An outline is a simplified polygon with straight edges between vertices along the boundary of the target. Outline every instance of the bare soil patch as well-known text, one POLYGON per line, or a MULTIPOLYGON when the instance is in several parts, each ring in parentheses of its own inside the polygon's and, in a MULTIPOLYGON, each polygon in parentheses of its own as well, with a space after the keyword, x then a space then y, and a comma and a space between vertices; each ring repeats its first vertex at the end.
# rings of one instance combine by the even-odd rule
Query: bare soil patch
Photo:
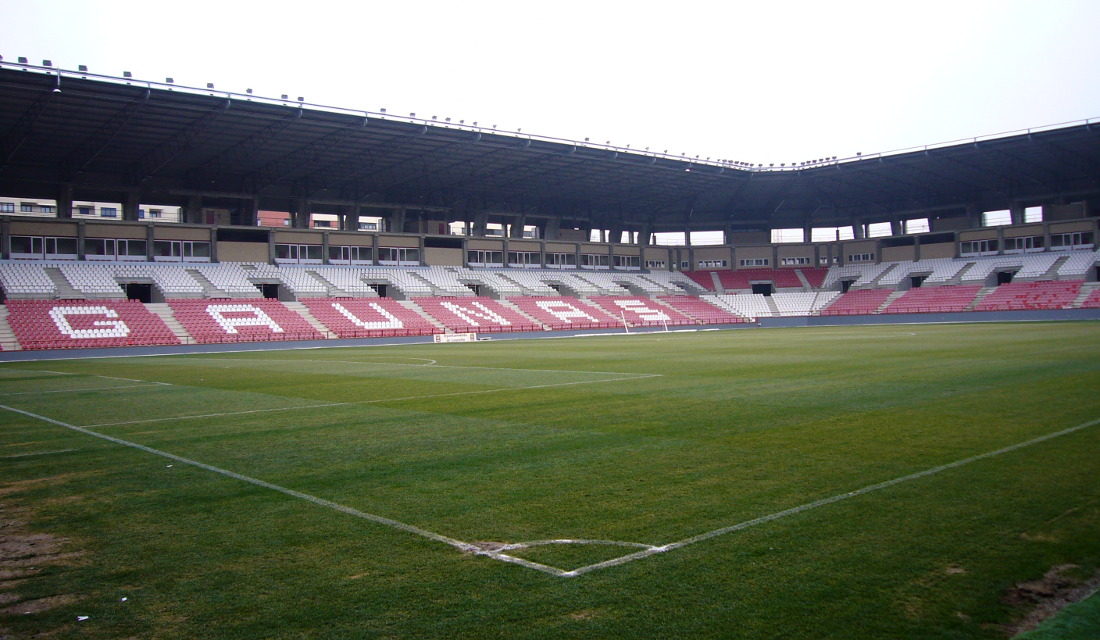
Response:
MULTIPOLYGON (((48 534, 33 531, 26 525, 27 511, 0 502, 0 615, 31 615, 43 612, 78 601, 81 596, 74 594, 58 594, 43 598, 27 599, 18 591, 21 587, 48 568, 59 566, 71 566, 79 564, 84 552, 71 550, 70 540, 48 534)), ((43 483, 54 483, 63 481, 62 477, 56 477, 10 483, 0 486, 0 497, 11 495, 43 483)))
POLYGON ((1004 601, 1018 610, 1024 610, 1028 612, 1014 624, 1006 626, 1005 630, 1010 637, 1035 629, 1041 622, 1058 613, 1061 609, 1090 595, 1100 589, 1100 571, 1087 581, 1074 577, 1071 572, 1079 566, 1071 564, 1053 566, 1041 579, 1018 583, 1005 594, 1004 601))

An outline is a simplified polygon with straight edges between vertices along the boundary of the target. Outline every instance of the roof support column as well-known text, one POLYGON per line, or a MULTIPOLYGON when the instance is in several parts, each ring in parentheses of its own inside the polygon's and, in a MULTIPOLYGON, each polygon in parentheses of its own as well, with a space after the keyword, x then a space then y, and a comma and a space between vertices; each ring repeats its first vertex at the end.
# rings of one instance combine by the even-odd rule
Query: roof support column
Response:
POLYGON ((140 219, 140 194, 134 190, 126 193, 126 197, 122 204, 122 219, 125 221, 136 221, 140 219))
POLYGON ((608 242, 618 244, 622 242, 623 226, 622 222, 613 222, 610 226, 608 237, 608 242))
POLYGON ((295 199, 292 204, 291 219, 291 228, 305 229, 310 227, 311 209, 311 204, 308 200, 302 199, 295 199))
POLYGON ((981 205, 977 203, 969 203, 966 208, 966 213, 968 228, 975 229, 982 227, 982 213, 983 213, 981 205))
POLYGON ((486 233, 488 221, 488 211, 480 211, 475 214, 473 225, 472 235, 478 237, 484 237, 486 233))
POLYGON ((1011 204, 1009 210, 1010 211, 1011 225, 1017 225, 1024 224, 1025 220, 1025 207, 1017 202, 1011 204))
POLYGON ((253 197, 242 204, 240 208, 240 219, 239 223, 244 226, 258 226, 259 198, 253 197))
POLYGON ((857 240, 861 240, 866 238, 866 226, 862 220, 858 220, 853 223, 853 237, 857 240))
POLYGON ((560 235, 560 231, 561 219, 556 217, 548 219, 542 231, 543 238, 546 240, 557 240, 560 235))
POLYGON ((349 211, 345 218, 344 230, 351 231, 358 231, 360 228, 360 218, 362 214, 362 206, 358 203, 351 206, 349 211))
POLYGON ((510 229, 509 237, 514 238, 523 238, 523 234, 526 223, 527 214, 520 214, 514 221, 511 226, 510 229))
POLYGON ((61 187, 56 199, 56 207, 57 217, 61 219, 71 219, 73 215, 73 188, 71 184, 66 184, 61 187))
POLYGON ((183 209, 183 222, 191 224, 202 224, 202 195, 192 195, 188 197, 183 209))
POLYGON ((647 246, 651 244, 652 236, 652 227, 649 225, 644 225, 641 229, 637 236, 637 244, 640 246, 647 246))
POLYGON ((903 224, 901 220, 890 220, 891 236, 899 236, 904 234, 903 224))

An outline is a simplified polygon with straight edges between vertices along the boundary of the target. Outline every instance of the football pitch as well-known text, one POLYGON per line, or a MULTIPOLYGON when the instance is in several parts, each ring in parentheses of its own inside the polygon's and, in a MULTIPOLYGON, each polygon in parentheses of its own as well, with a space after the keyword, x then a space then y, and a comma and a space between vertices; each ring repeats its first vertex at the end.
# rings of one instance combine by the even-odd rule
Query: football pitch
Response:
POLYGON ((161 638, 999 638, 1021 612, 1005 601, 1006 589, 1069 563, 1082 581, 1100 568, 1100 322, 773 329, 10 363, 0 365, 0 522, 5 557, 0 559, 0 628, 17 637, 161 638))

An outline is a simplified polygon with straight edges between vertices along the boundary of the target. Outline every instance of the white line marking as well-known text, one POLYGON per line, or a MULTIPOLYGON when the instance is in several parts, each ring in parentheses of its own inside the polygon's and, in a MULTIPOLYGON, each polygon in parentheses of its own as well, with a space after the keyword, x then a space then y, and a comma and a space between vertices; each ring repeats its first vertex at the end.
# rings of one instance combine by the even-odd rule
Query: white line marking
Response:
POLYGON ((94 428, 177 420, 209 418, 295 410, 383 403, 477 394, 495 393, 507 391, 517 391, 586 384, 593 384, 629 380, 638 380, 650 377, 660 377, 660 374, 638 374, 645 377, 615 378, 600 380, 592 380, 517 387, 498 388, 416 396, 410 396, 324 404, 271 408, 218 413, 167 417, 84 425, 85 427, 94 428))
POLYGON ((46 451, 28 453, 0 456, 0 459, 8 459, 29 457, 64 453, 78 451, 79 449, 72 448, 60 450, 46 451))
POLYGON ((978 461, 1008 453, 1066 435, 1100 424, 1100 418, 1091 421, 999 449, 970 457, 890 480, 808 503, 733 525, 717 529, 677 541, 610 560, 590 565, 565 572, 564 577, 572 577, 600 569, 616 566, 676 549, 800 513, 914 480, 926 477, 978 461))

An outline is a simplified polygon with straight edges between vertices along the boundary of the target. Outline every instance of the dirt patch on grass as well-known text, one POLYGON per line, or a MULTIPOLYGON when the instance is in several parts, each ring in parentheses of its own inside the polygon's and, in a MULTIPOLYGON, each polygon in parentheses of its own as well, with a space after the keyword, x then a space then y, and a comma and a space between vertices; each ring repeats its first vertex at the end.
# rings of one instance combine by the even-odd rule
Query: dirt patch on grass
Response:
MULTIPOLYGON (((36 576, 53 567, 79 565, 84 552, 71 550, 70 540, 49 534, 32 531, 26 524, 29 515, 26 509, 15 508, 8 504, 0 503, 0 615, 32 615, 70 604, 79 600, 81 596, 74 594, 59 594, 41 598, 27 599, 19 590, 36 576)), ((0 486, 0 497, 11 495, 46 483, 51 484, 65 481, 62 476, 10 483, 0 486)))
POLYGON ((1085 598, 1100 589, 1100 571, 1090 579, 1084 580, 1073 575, 1078 566, 1071 564, 1053 566, 1041 579, 1018 583, 1005 594, 1004 601, 1012 607, 1027 612, 1015 623, 1005 627, 1006 634, 1011 637, 1034 629, 1043 621, 1056 614, 1066 606, 1085 598))

